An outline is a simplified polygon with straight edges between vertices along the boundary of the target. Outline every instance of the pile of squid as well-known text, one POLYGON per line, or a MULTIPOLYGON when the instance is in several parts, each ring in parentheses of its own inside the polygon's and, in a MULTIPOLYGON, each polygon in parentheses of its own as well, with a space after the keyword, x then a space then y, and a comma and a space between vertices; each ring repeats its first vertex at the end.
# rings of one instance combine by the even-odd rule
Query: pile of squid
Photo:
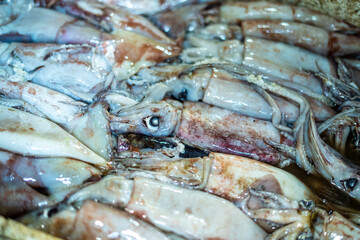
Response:
POLYGON ((360 124, 360 28, 329 16, 300 7, 262 1, 255 2, 195 0, 129 1, 89 0, 0 0, 0 237, 12 239, 169 239, 358 239, 360 235, 360 124), (300 179, 292 174, 294 168, 312 180, 300 179))

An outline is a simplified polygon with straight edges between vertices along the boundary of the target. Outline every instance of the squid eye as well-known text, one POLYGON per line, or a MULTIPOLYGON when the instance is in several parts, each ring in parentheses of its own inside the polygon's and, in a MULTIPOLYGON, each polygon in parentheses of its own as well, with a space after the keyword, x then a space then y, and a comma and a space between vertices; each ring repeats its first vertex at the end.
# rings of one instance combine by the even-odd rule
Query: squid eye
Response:
POLYGON ((146 117, 148 118, 144 119, 146 127, 151 131, 157 131, 159 129, 160 123, 160 117, 158 116, 152 116, 150 117, 146 117))
POLYGON ((359 181, 355 178, 350 178, 350 179, 342 181, 343 184, 346 190, 348 190, 352 191, 355 187, 358 182, 359 181))
POLYGON ((47 211, 47 217, 49 218, 53 216, 58 213, 58 209, 56 207, 54 208, 49 209, 49 211, 47 211))
POLYGON ((186 101, 188 96, 188 90, 185 88, 183 88, 180 93, 179 93, 177 98, 181 101, 186 101))

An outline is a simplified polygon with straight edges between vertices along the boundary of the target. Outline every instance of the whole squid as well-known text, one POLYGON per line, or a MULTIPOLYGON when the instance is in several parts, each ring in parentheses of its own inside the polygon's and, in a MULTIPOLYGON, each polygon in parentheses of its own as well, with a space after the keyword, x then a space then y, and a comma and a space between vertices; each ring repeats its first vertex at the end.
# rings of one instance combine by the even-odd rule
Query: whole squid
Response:
POLYGON ((291 174, 281 169, 249 158, 227 154, 211 152, 208 156, 202 157, 181 159, 174 161, 141 162, 130 159, 124 159, 117 162, 119 165, 117 174, 129 178, 133 178, 136 176, 141 176, 150 177, 173 184, 196 189, 202 189, 208 192, 222 197, 231 201, 236 201, 242 193, 250 187, 255 185, 260 188, 266 188, 271 192, 279 192, 288 198, 299 201, 307 199, 317 202, 318 200, 315 194, 299 180, 291 174), (128 169, 122 169, 122 166, 129 167, 128 169))
POLYGON ((145 105, 140 104, 121 111, 116 115, 110 115, 110 124, 112 132, 120 134, 130 132, 143 134, 151 136, 176 136, 182 141, 188 144, 205 149, 246 156, 277 165, 290 158, 286 154, 280 153, 269 145, 268 142, 273 142, 279 144, 283 144, 291 148, 294 146, 294 139, 290 136, 280 131, 270 122, 238 114, 231 111, 206 104, 198 102, 185 102, 182 106, 176 101, 177 105, 173 106, 174 101, 162 102, 156 103, 149 103, 145 105))
MULTIPOLYGON (((146 107, 152 111, 151 118, 148 112, 141 117, 139 109, 136 113, 128 110, 137 108, 131 107, 127 110, 121 111, 112 115, 111 123, 112 129, 115 133, 124 133, 128 131, 138 133, 155 136, 174 135, 180 138, 185 143, 209 150, 248 156, 277 164, 294 155, 294 139, 290 136, 293 130, 286 123, 293 123, 297 126, 298 119, 304 121, 304 111, 310 108, 314 110, 318 120, 322 121, 334 115, 334 111, 330 108, 316 102, 307 100, 302 96, 292 98, 290 93, 283 94, 281 99, 276 90, 267 94, 247 79, 251 72, 244 69, 241 75, 234 75, 218 66, 213 69, 205 65, 205 68, 195 66, 193 71, 181 75, 183 69, 180 65, 180 73, 165 83, 170 87, 165 91, 170 91, 172 95, 182 100, 202 101, 235 111, 236 113, 220 108, 201 103, 185 102, 183 107, 179 107, 182 112, 181 118, 174 121, 176 114, 175 108, 168 108, 164 113, 156 112, 156 108, 146 107), (288 149, 289 156, 277 154, 275 149, 269 145, 270 141, 288 149), (119 129, 124 124, 129 124, 129 119, 135 127, 119 129), (161 122, 171 123, 169 119, 175 123, 170 128, 161 122), (222 94, 222 91, 228 91, 227 95, 222 94), (124 116, 131 113, 131 117, 124 116), (182 76, 179 82, 178 75, 182 76), (250 99, 253 104, 248 104, 250 99), (118 113, 119 117, 115 117, 118 113), (264 121, 259 119, 269 120, 264 121)), ((169 78, 165 67, 157 77, 169 78)), ((147 74, 143 73, 144 79, 150 79, 147 74)), ((240 73, 242 68, 236 68, 240 73)), ((169 67, 170 73, 173 67, 169 67)), ((270 81, 268 84, 273 85, 270 81)))
MULTIPOLYGON (((273 114, 270 105, 271 105, 255 87, 240 78, 237 78, 223 70, 215 64, 206 64, 202 65, 181 65, 157 67, 150 69, 140 71, 138 75, 139 79, 129 80, 126 82, 133 85, 128 91, 138 95, 147 94, 146 89, 150 83, 156 86, 156 82, 162 82, 168 86, 167 93, 179 100, 184 101, 200 101, 210 104, 235 111, 241 114, 267 120, 271 120, 273 114), (143 90, 137 90, 136 88, 143 90)), ((317 121, 323 121, 334 115, 335 111, 331 107, 326 105, 330 102, 324 95, 308 94, 314 97, 306 96, 306 92, 305 95, 314 111, 315 116, 317 121)), ((282 120, 286 122, 294 122, 298 115, 298 107, 294 103, 283 98, 272 96, 279 106, 282 116, 282 120)), ((252 74, 252 70, 244 67, 237 68, 244 72, 244 76, 252 74)), ((268 79, 277 81, 285 85, 283 81, 266 76, 268 79)), ((317 85, 321 88, 319 79, 315 79, 317 85)))
MULTIPOLYGON (((99 182, 84 188, 70 197, 68 202, 79 202, 89 199, 97 199, 101 202, 113 199, 112 204, 122 208, 129 213, 154 225, 160 229, 167 232, 171 232, 186 238, 212 238, 237 239, 263 239, 267 234, 242 212, 231 203, 225 200, 200 191, 186 189, 147 178, 137 177, 133 180, 128 180, 122 177, 112 176, 108 176, 99 182), (201 208, 204 202, 208 203, 211 208, 201 208), (246 229, 247 234, 241 234, 246 229), (212 218, 215 213, 217 218, 212 218)), ((31 217, 30 221, 25 218, 20 221, 29 223, 33 226, 40 228, 45 225, 45 231, 48 229, 56 229, 56 218, 74 219, 73 213, 65 212, 60 212, 36 223, 37 218, 31 217)), ((93 213, 98 213, 92 215, 96 221, 102 215, 102 208, 108 209, 103 207, 96 210, 97 204, 91 204, 87 201, 80 210, 86 206, 90 205, 88 209, 93 213)), ((73 223, 66 229, 73 229, 73 223)), ((74 232, 81 231, 75 226, 74 232)), ((100 218, 99 221, 105 221, 100 218)), ((101 230, 99 234, 103 234, 101 230)))

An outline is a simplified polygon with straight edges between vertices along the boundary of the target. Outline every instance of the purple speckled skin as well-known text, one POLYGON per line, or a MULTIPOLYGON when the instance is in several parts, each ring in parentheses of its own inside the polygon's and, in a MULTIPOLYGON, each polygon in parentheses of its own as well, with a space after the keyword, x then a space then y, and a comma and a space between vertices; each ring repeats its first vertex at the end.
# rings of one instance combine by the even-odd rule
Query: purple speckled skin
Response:
POLYGON ((183 141, 201 148, 207 149, 211 151, 226 153, 248 157, 265 162, 276 166, 280 161, 284 160, 288 158, 267 144, 266 140, 291 146, 294 146, 295 142, 281 134, 270 122, 257 119, 251 117, 243 116, 227 110, 202 103, 192 102, 185 102, 182 116, 180 126, 176 135, 183 141))

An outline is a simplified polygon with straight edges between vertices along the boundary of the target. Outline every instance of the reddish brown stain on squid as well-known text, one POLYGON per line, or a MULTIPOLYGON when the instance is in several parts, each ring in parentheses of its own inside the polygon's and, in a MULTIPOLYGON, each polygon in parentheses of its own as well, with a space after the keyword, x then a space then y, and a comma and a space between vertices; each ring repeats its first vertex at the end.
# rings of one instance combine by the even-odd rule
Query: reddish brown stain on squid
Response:
POLYGON ((132 42, 129 40, 125 39, 124 42, 119 42, 116 47, 115 54, 116 64, 120 65, 125 61, 138 62, 143 59, 149 61, 160 62, 166 58, 163 52, 152 45, 148 43, 143 43, 139 44, 136 40, 132 40, 132 42))
POLYGON ((129 147, 129 151, 132 152, 140 153, 140 149, 141 150, 139 147, 135 147, 131 145, 129 147))
POLYGON ((313 28, 306 31, 299 26, 295 25, 288 25, 289 23, 285 22, 286 26, 282 26, 283 21, 269 20, 249 20, 243 22, 242 27, 246 35, 247 34, 258 37, 265 37, 263 38, 284 42, 289 43, 299 47, 312 50, 315 47, 319 47, 321 52, 323 47, 319 40, 313 37, 313 28), (300 29, 301 34, 297 31, 300 29))
MULTIPOLYGON (((70 231, 69 233, 65 233, 64 230, 68 228, 64 227, 64 226, 68 226, 70 224, 69 222, 69 218, 54 218, 52 221, 51 229, 51 233, 56 236, 65 236, 70 234, 70 231)), ((70 230, 70 229, 71 228, 67 229, 70 230)))
POLYGON ((228 167, 232 166, 231 165, 230 162, 226 161, 220 157, 221 158, 216 159, 218 165, 216 166, 217 172, 217 174, 221 175, 225 175, 228 169, 228 167))
POLYGON ((185 211, 186 213, 191 214, 193 213, 191 208, 189 207, 185 209, 185 211))
MULTIPOLYGON (((146 221, 149 222, 150 222, 147 217, 147 215, 146 211, 142 210, 135 210, 137 211, 133 211, 132 214, 134 216, 141 219, 146 221)), ((140 205, 143 205, 141 202, 140 205)))
MULTIPOLYGON (((251 180, 247 178, 243 177, 238 177, 240 178, 236 179, 236 184, 233 185, 237 186, 238 190, 239 189, 241 185, 242 186, 244 187, 245 185, 245 188, 250 186, 252 182, 252 178, 251 180)), ((235 179, 234 180, 235 182, 235 179)))
POLYGON ((333 33, 329 33, 328 46, 328 53, 326 54, 331 55, 332 55, 339 51, 341 47, 340 48, 340 44, 337 37, 333 33))
MULTIPOLYGON (((245 21, 243 25, 247 32, 251 33, 255 33, 255 35, 257 35, 256 32, 258 32, 263 36, 266 38, 284 42, 285 41, 287 40, 287 37, 283 37, 285 36, 281 33, 278 33, 274 31, 273 27, 271 25, 267 25, 266 22, 250 21, 245 21)), ((276 27, 275 30, 278 30, 276 27)))
POLYGON ((28 90, 28 93, 32 95, 35 95, 36 94, 36 90, 34 88, 30 87, 28 90))
POLYGON ((268 6, 264 5, 254 5, 252 8, 253 11, 255 11, 253 10, 258 11, 262 13, 264 12, 268 12, 268 6))
POLYGON ((127 21, 122 21, 118 22, 121 27, 126 28, 137 29, 147 33, 150 36, 157 40, 161 40, 163 39, 159 38, 157 34, 152 31, 151 30, 151 29, 138 22, 131 17, 129 17, 128 16, 127 21))
POLYGON ((22 51, 22 55, 27 56, 35 56, 36 54, 32 51, 22 51))
POLYGON ((263 191, 271 192, 279 194, 283 194, 283 191, 281 186, 277 179, 271 174, 267 174, 267 175, 255 180, 251 185, 252 188, 257 189, 263 191))
POLYGON ((161 110, 158 108, 151 108, 151 111, 155 113, 157 113, 161 110))

